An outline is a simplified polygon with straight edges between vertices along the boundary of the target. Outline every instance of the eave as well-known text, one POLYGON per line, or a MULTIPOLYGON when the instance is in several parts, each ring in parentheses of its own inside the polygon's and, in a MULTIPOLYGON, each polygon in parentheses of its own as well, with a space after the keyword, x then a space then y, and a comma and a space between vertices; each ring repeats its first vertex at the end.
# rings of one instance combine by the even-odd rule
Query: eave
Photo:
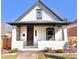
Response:
POLYGON ((68 25, 72 23, 70 22, 8 22, 8 24, 13 25, 68 25))

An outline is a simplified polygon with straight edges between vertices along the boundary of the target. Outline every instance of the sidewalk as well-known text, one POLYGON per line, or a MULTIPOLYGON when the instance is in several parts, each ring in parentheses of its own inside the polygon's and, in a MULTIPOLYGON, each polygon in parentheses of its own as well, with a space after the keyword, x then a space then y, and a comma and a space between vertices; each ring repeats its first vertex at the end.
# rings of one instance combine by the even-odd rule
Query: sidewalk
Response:
POLYGON ((20 52, 16 59, 38 59, 38 52, 28 51, 23 51, 25 52, 20 52))

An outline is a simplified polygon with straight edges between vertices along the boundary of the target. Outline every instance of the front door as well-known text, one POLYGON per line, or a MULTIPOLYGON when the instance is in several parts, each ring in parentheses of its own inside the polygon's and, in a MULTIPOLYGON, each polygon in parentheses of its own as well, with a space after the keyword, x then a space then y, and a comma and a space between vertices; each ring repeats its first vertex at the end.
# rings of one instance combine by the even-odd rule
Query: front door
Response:
POLYGON ((33 26, 27 26, 27 46, 33 46, 33 26))

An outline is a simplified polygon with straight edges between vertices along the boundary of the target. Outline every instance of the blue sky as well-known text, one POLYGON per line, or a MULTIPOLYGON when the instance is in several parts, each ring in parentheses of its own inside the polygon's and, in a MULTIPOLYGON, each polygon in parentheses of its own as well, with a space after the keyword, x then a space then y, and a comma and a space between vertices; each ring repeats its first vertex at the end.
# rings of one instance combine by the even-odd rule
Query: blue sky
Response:
MULTIPOLYGON (((2 16, 1 17, 2 21, 7 22, 14 21, 25 11, 29 9, 27 8, 29 8, 35 3, 37 3, 35 2, 39 0, 2 0, 1 3, 2 1, 1 8, 2 12, 1 10, 2 14, 1 12, 2 16)), ((62 19, 67 18, 69 22, 70 21, 74 21, 75 20, 77 15, 76 16, 77 12, 76 14, 77 9, 77 5, 76 7, 77 1, 75 0, 41 0, 45 5, 49 7, 49 8, 57 13, 58 13, 58 14, 62 19)))

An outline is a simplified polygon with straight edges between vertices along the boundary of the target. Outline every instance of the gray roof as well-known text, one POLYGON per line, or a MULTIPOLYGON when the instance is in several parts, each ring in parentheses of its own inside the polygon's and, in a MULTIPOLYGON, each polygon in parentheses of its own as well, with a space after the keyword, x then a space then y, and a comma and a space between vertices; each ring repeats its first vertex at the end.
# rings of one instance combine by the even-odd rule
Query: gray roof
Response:
POLYGON ((57 14, 50 9, 44 4, 43 4, 40 0, 36 2, 33 6, 23 13, 20 17, 16 19, 16 22, 20 21, 20 20, 28 14, 34 7, 38 5, 42 5, 43 6, 47 9, 53 14, 61 21, 63 21, 57 14))

